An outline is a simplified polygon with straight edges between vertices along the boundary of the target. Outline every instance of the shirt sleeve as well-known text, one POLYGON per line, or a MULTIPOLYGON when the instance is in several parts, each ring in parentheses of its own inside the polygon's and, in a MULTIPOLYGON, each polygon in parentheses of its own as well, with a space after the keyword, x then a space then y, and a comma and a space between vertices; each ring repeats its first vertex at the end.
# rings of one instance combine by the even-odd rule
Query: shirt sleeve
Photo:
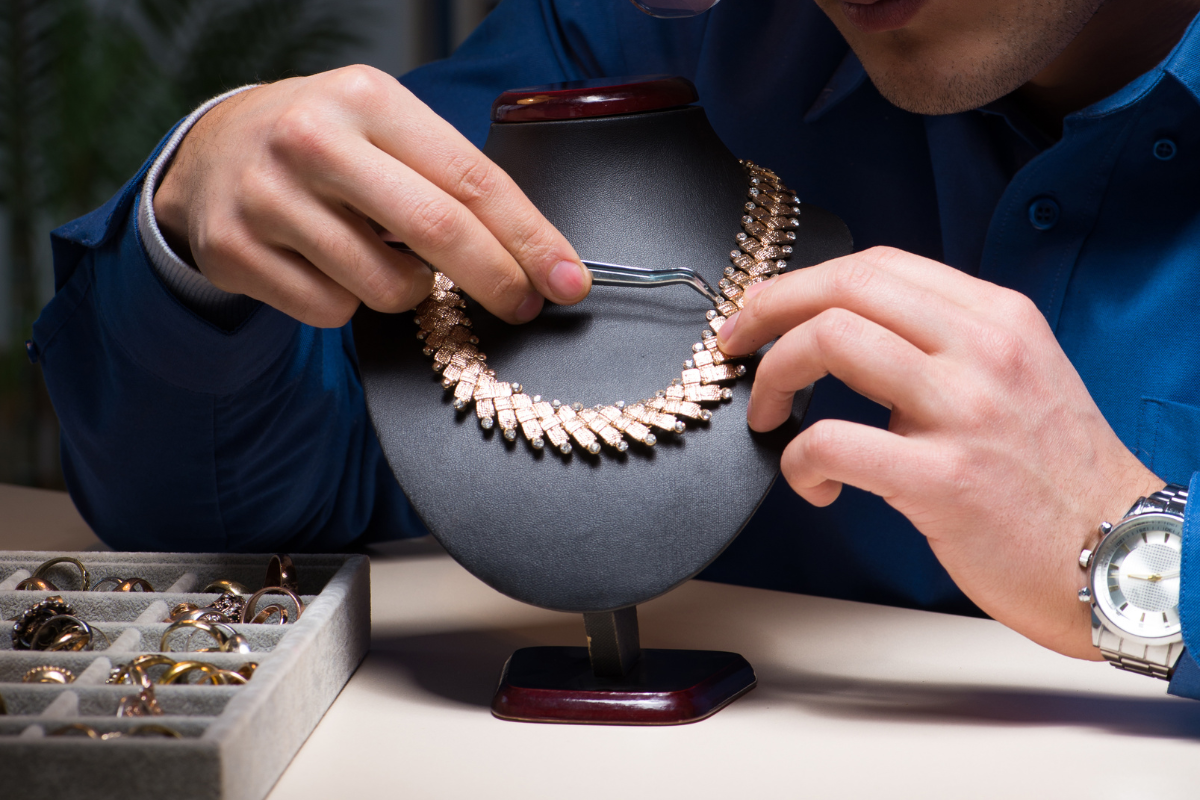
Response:
MULTIPOLYGON (((166 245, 144 226, 152 209, 142 207, 145 178, 179 129, 171 131, 129 183, 104 206, 52 233, 56 293, 35 324, 29 354, 40 363, 61 424, 63 473, 75 504, 102 540, 118 549, 212 551, 332 550, 354 542, 425 533, 390 471, 367 416, 350 327, 327 331, 306 326, 263 304, 254 304, 232 329, 223 328, 189 306, 152 263, 143 242, 166 245)), ((403 82, 479 145, 486 136, 490 103, 504 88, 635 70, 686 73, 680 56, 702 28, 688 23, 657 28, 631 6, 579 0, 506 0, 454 57, 409 74, 403 82), (651 53, 656 46, 660 55, 628 59, 629 52, 651 53)))
POLYGON ((166 288, 149 263, 137 230, 137 178, 105 207, 54 232, 53 247, 60 286, 34 326, 30 355, 40 361, 60 421, 64 477, 76 506, 101 539, 117 549, 203 551, 337 550, 356 540, 394 538, 425 533, 387 466, 366 414, 349 329, 321 330, 305 326, 262 304, 235 330, 227 332, 190 311, 166 288))
POLYGON ((1178 661, 1168 689, 1169 694, 1200 700, 1200 667, 1194 654, 1200 654, 1200 502, 1191 499, 1200 497, 1200 471, 1192 474, 1190 483, 1183 527, 1179 608, 1185 646, 1185 650, 1178 661))

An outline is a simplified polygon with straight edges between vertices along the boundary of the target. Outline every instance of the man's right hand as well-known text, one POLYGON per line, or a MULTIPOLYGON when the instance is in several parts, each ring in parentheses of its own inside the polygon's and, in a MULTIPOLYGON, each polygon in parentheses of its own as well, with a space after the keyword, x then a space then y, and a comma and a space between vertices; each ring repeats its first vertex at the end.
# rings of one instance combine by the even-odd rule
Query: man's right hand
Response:
POLYGON ((389 248, 380 238, 379 229, 390 232, 447 275, 487 309, 510 323, 526 322, 538 314, 545 298, 564 305, 580 301, 590 289, 590 276, 575 251, 506 174, 444 120, 390 76, 368 67, 356 66, 253 88, 226 100, 207 113, 185 137, 155 196, 154 211, 165 238, 180 256, 192 262, 218 288, 258 299, 305 323, 320 327, 338 327, 348 322, 360 303, 382 312, 399 312, 416 306, 431 290, 431 272, 420 260, 389 248))

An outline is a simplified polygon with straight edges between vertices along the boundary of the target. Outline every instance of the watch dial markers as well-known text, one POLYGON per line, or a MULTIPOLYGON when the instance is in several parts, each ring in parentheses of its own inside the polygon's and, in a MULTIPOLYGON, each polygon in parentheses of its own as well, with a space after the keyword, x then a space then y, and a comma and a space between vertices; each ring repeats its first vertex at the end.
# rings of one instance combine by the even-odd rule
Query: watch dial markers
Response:
POLYGON ((1177 519, 1155 515, 1113 530, 1097 549, 1093 564, 1093 588, 1099 590, 1095 599, 1095 611, 1119 629, 1148 643, 1178 634, 1180 626, 1177 609, 1179 597, 1181 553, 1179 531, 1181 524, 1177 519))

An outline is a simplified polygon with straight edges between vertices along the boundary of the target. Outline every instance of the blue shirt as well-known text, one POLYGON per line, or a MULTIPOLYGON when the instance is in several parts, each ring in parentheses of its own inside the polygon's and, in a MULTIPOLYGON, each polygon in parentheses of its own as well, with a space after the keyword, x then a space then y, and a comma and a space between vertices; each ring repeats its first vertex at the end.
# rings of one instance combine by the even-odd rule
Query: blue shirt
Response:
MULTIPOLYGON (((842 215, 860 248, 885 244, 933 258, 1028 295, 1041 309, 1117 435, 1162 479, 1186 483, 1200 464, 1200 382, 1189 354, 1200 339, 1200 263, 1200 34, 1194 24, 1165 62, 1104 101, 1067 117, 1060 142, 1048 142, 998 103, 985 110, 926 118, 895 109, 878 94, 840 35, 815 5, 787 0, 726 0, 707 15, 684 21, 655 21, 619 0, 506 0, 452 58, 409 73, 402 81, 478 145, 487 137, 489 103, 505 88, 603 76, 672 72, 693 79, 714 127, 735 154, 774 168, 804 199, 842 215)), ((159 281, 139 244, 134 211, 140 174, 110 203, 54 233, 57 293, 34 327, 32 354, 41 360, 62 426, 64 472, 77 507, 101 537, 118 548, 206 550, 338 549, 354 542, 423 532, 391 475, 366 417, 350 330, 316 331, 262 306, 234 332, 222 331, 186 309, 159 281)), ((917 530, 879 498, 849 488, 831 507, 816 510, 800 500, 780 481, 750 526, 704 577, 778 589, 937 610, 972 612, 917 530)), ((819 385, 808 419, 839 417, 885 426, 889 413, 829 378, 819 385)), ((1200 543, 1186 532, 1181 613, 1189 650, 1200 653, 1200 543)), ((1196 677, 1190 660, 1179 674, 1196 677)))

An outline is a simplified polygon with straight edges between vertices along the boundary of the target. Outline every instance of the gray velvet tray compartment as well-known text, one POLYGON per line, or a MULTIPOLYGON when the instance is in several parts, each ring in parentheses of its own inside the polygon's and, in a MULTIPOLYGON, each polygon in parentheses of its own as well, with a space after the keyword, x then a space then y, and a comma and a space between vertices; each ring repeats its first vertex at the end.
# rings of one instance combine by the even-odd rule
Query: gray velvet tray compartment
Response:
POLYGON ((119 698, 134 693, 133 688, 103 684, 111 666, 157 650, 168 608, 185 600, 207 604, 217 596, 197 593, 210 581, 223 578, 261 587, 269 555, 0 552, 0 618, 10 620, 49 594, 61 594, 85 620, 111 637, 112 649, 77 653, 35 653, 11 650, 10 621, 0 628, 0 693, 8 707, 8 716, 0 715, 0 796, 37 800, 92 800, 158 798, 185 800, 258 800, 266 795, 366 654, 370 629, 369 563, 364 556, 293 555, 307 608, 299 620, 289 625, 235 625, 252 644, 252 655, 203 654, 202 660, 232 669, 249 660, 260 663, 252 681, 243 686, 163 686, 156 692, 164 717, 121 719, 114 717, 119 698), (146 577, 162 593, 78 592, 78 575, 67 566, 50 574, 51 581, 67 590, 54 593, 11 590, 44 560, 61 555, 75 556, 87 566, 94 582, 105 576, 146 577), (125 730, 148 721, 169 726, 183 735, 182 739, 137 738, 96 741, 84 738, 46 736, 49 731, 77 721, 103 732, 125 730), (67 667, 80 677, 75 684, 60 686, 20 683, 23 672, 42 663, 67 667))

